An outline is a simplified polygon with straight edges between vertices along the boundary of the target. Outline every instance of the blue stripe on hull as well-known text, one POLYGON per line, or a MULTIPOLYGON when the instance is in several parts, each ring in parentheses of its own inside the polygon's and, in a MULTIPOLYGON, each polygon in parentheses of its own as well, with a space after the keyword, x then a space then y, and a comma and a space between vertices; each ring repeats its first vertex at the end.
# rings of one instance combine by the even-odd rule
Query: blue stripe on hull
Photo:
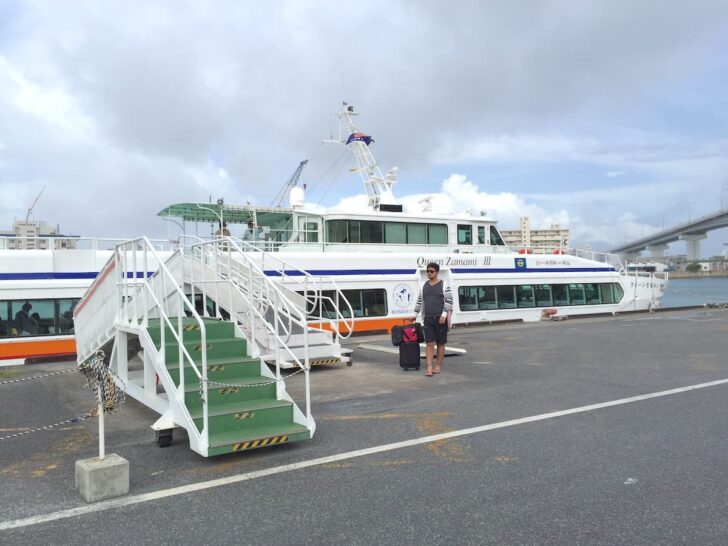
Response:
MULTIPOLYGON (((511 268, 453 268, 451 272, 457 274, 476 273, 487 274, 510 273, 573 273, 596 272, 615 272, 613 268, 606 267, 604 268, 533 268, 518 270, 511 268)), ((417 269, 358 269, 354 270, 308 270, 307 273, 316 276, 338 276, 361 275, 396 275, 413 274, 417 272, 417 269)), ((282 276, 280 271, 266 270, 265 275, 272 277, 282 276)), ((302 276, 305 274, 300 271, 287 271, 285 275, 292 276, 302 276)))
MULTIPOLYGON (((34 273, 0 273, 0 281, 5 280, 71 280, 88 279, 93 280, 98 276, 98 272, 40 272, 34 273)), ((143 278, 144 272, 127 272, 127 278, 143 278)), ((155 272, 148 272, 145 276, 151 277, 155 272)))

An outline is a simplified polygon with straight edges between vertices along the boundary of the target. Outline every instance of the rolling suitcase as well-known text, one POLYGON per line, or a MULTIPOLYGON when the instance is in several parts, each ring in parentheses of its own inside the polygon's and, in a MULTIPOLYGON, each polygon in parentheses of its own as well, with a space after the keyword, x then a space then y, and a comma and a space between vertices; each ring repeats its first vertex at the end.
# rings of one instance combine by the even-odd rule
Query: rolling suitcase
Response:
POLYGON ((394 326, 392 330, 392 341, 394 345, 399 347, 399 360, 400 366, 405 370, 412 368, 419 370, 420 366, 420 350, 419 343, 424 340, 424 334, 421 324, 415 323, 401 326, 394 326))
POLYGON ((411 342, 409 343, 402 343, 399 347, 399 363, 401 368, 407 370, 412 368, 416 370, 420 370, 420 347, 418 342, 411 342))

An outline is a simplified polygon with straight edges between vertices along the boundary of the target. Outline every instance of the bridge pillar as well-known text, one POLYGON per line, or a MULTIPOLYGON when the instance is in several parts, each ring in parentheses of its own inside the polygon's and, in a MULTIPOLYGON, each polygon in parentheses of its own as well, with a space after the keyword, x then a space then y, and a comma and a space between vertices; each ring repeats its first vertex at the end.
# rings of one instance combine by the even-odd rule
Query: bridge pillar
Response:
POLYGON ((658 244, 656 245, 650 245, 645 248, 650 251, 653 258, 664 258, 666 250, 668 249, 668 244, 658 244))
POLYGON ((679 238, 686 241, 687 249, 687 260, 691 262, 700 260, 701 256, 700 251, 700 240, 707 238, 707 234, 703 233, 704 234, 681 234, 679 238))

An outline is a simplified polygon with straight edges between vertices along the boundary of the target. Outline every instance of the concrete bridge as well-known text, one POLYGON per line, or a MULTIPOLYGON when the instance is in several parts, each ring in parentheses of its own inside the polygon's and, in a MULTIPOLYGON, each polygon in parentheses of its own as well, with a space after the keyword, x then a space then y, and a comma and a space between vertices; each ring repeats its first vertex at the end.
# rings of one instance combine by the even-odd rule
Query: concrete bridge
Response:
POLYGON ((685 240, 687 247, 687 261, 696 261, 701 258, 700 249, 700 241, 706 238, 709 231, 728 227, 728 209, 724 208, 718 211, 669 228, 612 249, 608 252, 635 258, 644 250, 650 250, 653 257, 658 258, 664 257, 665 251, 670 243, 680 240, 685 240))

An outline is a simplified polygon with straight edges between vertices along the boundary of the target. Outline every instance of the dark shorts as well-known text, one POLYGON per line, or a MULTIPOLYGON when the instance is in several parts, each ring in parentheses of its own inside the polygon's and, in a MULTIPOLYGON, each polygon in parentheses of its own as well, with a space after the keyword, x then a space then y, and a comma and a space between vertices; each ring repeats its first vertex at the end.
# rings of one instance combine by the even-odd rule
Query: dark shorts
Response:
POLYGON ((423 325, 425 340, 426 343, 436 342, 439 345, 445 345, 447 341, 447 337, 448 327, 447 322, 440 324, 439 322, 440 316, 435 317, 425 317, 423 325))

